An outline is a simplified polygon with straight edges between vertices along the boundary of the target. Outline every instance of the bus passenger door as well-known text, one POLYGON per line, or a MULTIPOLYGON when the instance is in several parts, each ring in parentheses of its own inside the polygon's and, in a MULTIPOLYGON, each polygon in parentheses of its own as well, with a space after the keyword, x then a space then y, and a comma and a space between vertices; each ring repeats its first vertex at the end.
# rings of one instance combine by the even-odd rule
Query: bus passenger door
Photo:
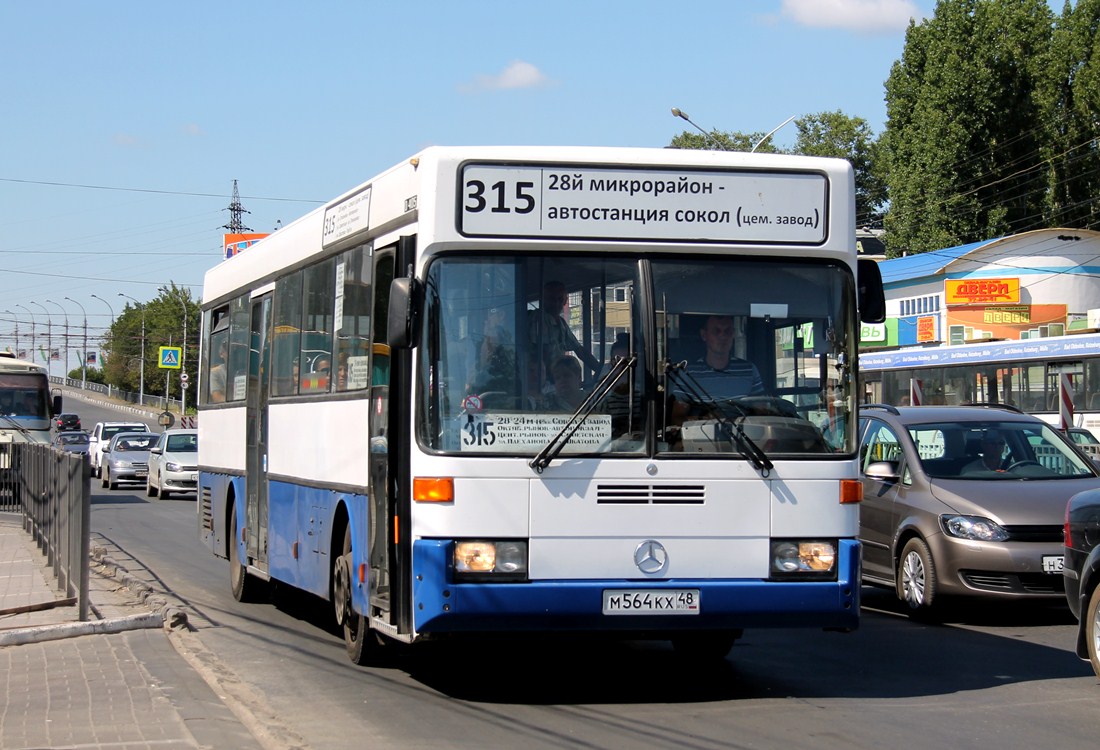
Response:
POLYGON ((247 407, 246 492, 247 554, 251 563, 262 570, 267 570, 268 489, 267 468, 268 422, 267 406, 269 393, 268 374, 270 347, 269 331, 271 322, 272 296, 268 294, 251 302, 249 378, 247 407))
POLYGON ((369 430, 370 440, 369 491, 370 497, 369 520, 369 580, 370 616, 396 628, 393 594, 393 537, 392 526, 394 514, 391 499, 389 471, 392 451, 397 449, 390 428, 390 351, 386 343, 388 290, 394 275, 394 255, 392 250, 377 250, 374 257, 373 282, 374 289, 371 358, 371 380, 369 430))

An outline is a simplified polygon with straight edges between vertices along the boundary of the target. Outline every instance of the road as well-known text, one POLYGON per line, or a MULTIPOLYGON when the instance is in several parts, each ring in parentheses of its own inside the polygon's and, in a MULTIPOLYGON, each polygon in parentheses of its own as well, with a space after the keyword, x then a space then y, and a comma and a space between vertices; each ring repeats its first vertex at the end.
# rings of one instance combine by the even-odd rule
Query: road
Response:
MULTIPOLYGON (((199 544, 193 499, 147 500, 142 489, 103 490, 93 483, 92 532, 148 569, 189 611, 200 640, 243 681, 257 690, 279 719, 312 748, 474 748, 776 748, 934 747, 1020 749, 1092 746, 1100 689, 1088 666, 1072 655, 1074 620, 1064 605, 957 608, 945 625, 911 623, 886 592, 865 588, 862 629, 850 634, 803 631, 748 631, 724 662, 702 667, 685 665, 666 644, 495 639, 490 642, 433 645, 431 649, 400 649, 384 667, 357 668, 345 659, 342 640, 329 624, 329 605, 309 596, 276 590, 271 604, 239 604, 230 596, 227 563, 212 556, 199 544)), ((78 409, 87 426, 94 408, 78 409)))

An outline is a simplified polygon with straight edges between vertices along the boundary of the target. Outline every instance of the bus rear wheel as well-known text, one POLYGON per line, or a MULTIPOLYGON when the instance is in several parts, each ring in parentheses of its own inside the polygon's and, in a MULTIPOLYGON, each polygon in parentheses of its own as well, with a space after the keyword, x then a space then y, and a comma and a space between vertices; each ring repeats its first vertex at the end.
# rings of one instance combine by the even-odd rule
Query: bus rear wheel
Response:
POLYGON ((353 578, 352 567, 352 549, 350 525, 345 530, 341 556, 337 557, 334 563, 332 582, 332 597, 337 625, 342 626, 347 654, 349 658, 354 664, 362 666, 372 661, 381 645, 377 635, 370 629, 367 617, 355 612, 352 603, 353 578))

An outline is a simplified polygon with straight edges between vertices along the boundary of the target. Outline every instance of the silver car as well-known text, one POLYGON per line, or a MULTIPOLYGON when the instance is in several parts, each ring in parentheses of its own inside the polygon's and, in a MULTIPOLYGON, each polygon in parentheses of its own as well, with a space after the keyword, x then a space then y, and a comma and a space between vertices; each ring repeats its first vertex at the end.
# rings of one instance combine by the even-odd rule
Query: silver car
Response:
POLYGON ((863 545, 863 581, 893 588, 915 616, 931 614, 944 597, 955 595, 991 598, 1064 599, 1062 531, 1067 500, 1077 492, 1100 486, 1097 466, 1069 442, 1058 430, 1034 417, 1006 407, 981 406, 915 407, 864 405, 860 411, 861 461, 864 495, 860 515, 860 538, 863 545))
POLYGON ((150 432, 121 432, 112 436, 103 453, 101 464, 101 483, 104 488, 117 489, 120 482, 145 482, 147 476, 149 451, 157 440, 157 435, 150 432))
POLYGON ((189 429, 171 429, 163 432, 150 452, 146 485, 146 496, 167 498, 172 493, 197 493, 197 430, 189 429))

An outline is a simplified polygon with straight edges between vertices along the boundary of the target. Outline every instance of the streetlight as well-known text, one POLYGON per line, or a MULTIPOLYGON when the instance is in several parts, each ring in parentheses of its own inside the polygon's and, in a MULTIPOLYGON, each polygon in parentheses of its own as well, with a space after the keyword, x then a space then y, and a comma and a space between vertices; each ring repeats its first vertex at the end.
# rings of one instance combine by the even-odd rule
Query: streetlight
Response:
POLYGON ((29 308, 21 304, 14 304, 13 306, 22 308, 30 314, 32 323, 31 340, 32 338, 31 347, 31 361, 35 361, 35 351, 36 347, 35 328, 36 328, 33 313, 29 308))
POLYGON ((7 315, 11 315, 14 325, 15 349, 15 356, 18 357, 19 345, 18 320, 17 315, 13 312, 9 310, 2 311, 7 315))
MULTIPOLYGON (((103 298, 93 293, 89 296, 98 299, 103 302, 107 305, 110 312, 111 318, 111 324, 109 330, 113 329, 113 327, 115 320, 115 315, 113 311, 113 307, 103 298)), ((101 334, 100 338, 101 342, 100 347, 101 349, 105 337, 101 334)), ((87 357, 87 352, 85 352, 85 357, 87 357)))
POLYGON ((41 304, 34 301, 30 301, 30 304, 34 304, 42 308, 44 312, 46 312, 48 321, 47 342, 47 367, 48 373, 52 374, 52 318, 47 309, 41 304))
POLYGON ((86 389, 86 372, 87 350, 87 316, 86 311, 82 304, 74 299, 66 296, 65 299, 76 304, 81 308, 83 316, 83 342, 82 365, 82 389, 86 389))
POLYGON ((120 292, 118 296, 131 300, 135 303, 135 306, 140 306, 142 316, 141 339, 141 348, 139 394, 139 404, 144 406, 144 380, 145 358, 145 306, 134 298, 120 292))
MULTIPOLYGON (((183 336, 180 365, 181 373, 186 373, 185 365, 186 361, 187 345, 187 324, 188 312, 186 303, 181 292, 179 299, 183 309, 183 336)), ((181 416, 185 415, 186 409, 186 395, 187 385, 181 378, 181 416)), ((157 290, 168 296, 170 293, 168 289, 162 286, 157 290)), ((166 392, 166 399, 168 395, 166 392)))
POLYGON ((64 370, 64 376, 67 380, 69 370, 68 366, 69 358, 69 326, 67 316, 67 311, 58 303, 47 298, 45 301, 58 306, 62 311, 65 318, 65 347, 64 370))
POLYGON ((766 141, 780 129, 795 119, 797 115, 792 115, 770 131, 755 144, 750 151, 750 153, 755 152, 758 147, 766 141))
POLYGON ((704 135, 705 139, 704 143, 712 142, 715 150, 724 150, 713 135, 713 131, 709 132, 700 127, 699 125, 692 121, 686 113, 674 106, 671 110, 672 115, 684 120, 689 123, 697 129, 704 135))

